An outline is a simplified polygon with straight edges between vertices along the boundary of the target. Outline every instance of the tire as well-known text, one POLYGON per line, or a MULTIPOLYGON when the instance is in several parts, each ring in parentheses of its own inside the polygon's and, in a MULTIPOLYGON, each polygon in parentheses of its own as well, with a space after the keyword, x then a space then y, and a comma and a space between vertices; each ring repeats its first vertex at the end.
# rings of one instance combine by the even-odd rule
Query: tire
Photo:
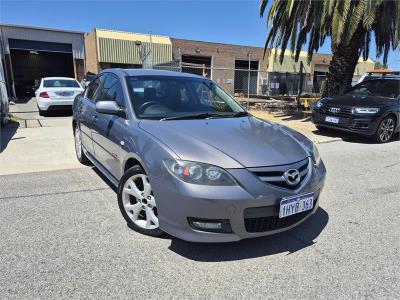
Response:
POLYGON ((3 116, 5 117, 0 117, 1 121, 0 119, 0 127, 5 127, 7 124, 9 120, 7 116, 3 116))
POLYGON ((39 116, 47 116, 47 112, 39 109, 39 116))
POLYGON ((84 165, 88 165, 86 166, 92 165, 92 164, 85 154, 83 150, 81 139, 81 133, 80 126, 77 124, 74 128, 74 138, 75 150, 78 161, 84 165))
POLYGON ((136 165, 127 170, 120 180, 117 192, 119 209, 127 223, 128 227, 142 234, 155 237, 159 237, 165 234, 159 227, 157 207, 150 183, 146 174, 140 165, 136 165))
POLYGON ((315 125, 315 126, 319 132, 320 131, 323 132, 323 131, 327 131, 327 129, 318 125, 315 125))
POLYGON ((390 141, 393 136, 395 128, 396 128, 396 121, 394 117, 392 116, 387 116, 380 122, 376 132, 374 136, 374 140, 378 143, 386 143, 390 141))

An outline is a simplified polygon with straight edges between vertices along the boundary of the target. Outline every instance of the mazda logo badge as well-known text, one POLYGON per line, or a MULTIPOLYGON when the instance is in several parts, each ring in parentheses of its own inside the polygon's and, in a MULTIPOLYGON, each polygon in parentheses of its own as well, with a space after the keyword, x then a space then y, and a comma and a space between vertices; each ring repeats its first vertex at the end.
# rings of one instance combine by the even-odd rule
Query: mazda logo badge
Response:
POLYGON ((331 107, 333 108, 329 108, 329 111, 333 113, 339 113, 340 112, 340 108, 339 108, 331 107))
POLYGON ((294 186, 297 185, 300 181, 300 174, 298 170, 296 169, 290 169, 286 171, 283 176, 288 185, 294 186))

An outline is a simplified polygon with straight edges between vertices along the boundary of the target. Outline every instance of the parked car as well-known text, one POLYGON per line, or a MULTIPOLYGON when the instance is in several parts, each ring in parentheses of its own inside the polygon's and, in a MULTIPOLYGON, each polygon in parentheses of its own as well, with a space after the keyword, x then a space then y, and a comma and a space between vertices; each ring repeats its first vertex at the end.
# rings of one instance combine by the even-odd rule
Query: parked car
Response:
POLYGON ((395 133, 399 131, 400 109, 400 78, 390 78, 384 79, 371 79, 357 84, 344 94, 339 96, 324 98, 320 99, 313 108, 312 115, 312 119, 316 126, 321 130, 328 128, 355 133, 371 137, 378 143, 384 143, 389 141, 395 133))
POLYGON ((92 81, 96 78, 96 74, 91 73, 87 73, 84 77, 81 82, 81 86, 84 88, 86 88, 90 83, 92 81))
POLYGON ((76 79, 72 78, 62 77, 48 77, 41 79, 40 84, 38 88, 35 92, 39 113, 41 115, 45 115, 46 112, 57 110, 62 110, 71 109, 74 99, 77 95, 83 92, 84 90, 76 79))
POLYGON ((0 81, 0 126, 4 126, 8 122, 9 112, 9 101, 5 84, 3 81, 0 81))
POLYGON ((76 97, 73 107, 73 127, 77 157, 80 162, 94 164, 117 188, 117 197, 121 212, 129 226, 136 231, 156 237, 166 232, 184 240, 202 242, 226 242, 272 234, 287 230, 301 223, 317 210, 320 196, 324 183, 326 170, 315 145, 301 134, 286 127, 255 118, 214 82, 206 78, 191 74, 166 71, 109 69, 101 72, 82 95, 76 97))
POLYGON ((378 78, 400 78, 400 71, 386 70, 371 70, 369 71, 363 75, 361 77, 358 81, 357 84, 363 82, 363 81, 378 78))

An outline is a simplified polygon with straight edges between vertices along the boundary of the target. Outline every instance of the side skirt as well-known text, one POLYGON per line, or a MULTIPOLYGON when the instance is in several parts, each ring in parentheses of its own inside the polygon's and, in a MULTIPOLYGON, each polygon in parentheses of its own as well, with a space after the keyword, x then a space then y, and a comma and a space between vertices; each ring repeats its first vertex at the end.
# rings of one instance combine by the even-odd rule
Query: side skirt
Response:
POLYGON ((83 147, 82 147, 84 152, 87 157, 100 172, 116 187, 118 187, 119 181, 100 163, 83 147))

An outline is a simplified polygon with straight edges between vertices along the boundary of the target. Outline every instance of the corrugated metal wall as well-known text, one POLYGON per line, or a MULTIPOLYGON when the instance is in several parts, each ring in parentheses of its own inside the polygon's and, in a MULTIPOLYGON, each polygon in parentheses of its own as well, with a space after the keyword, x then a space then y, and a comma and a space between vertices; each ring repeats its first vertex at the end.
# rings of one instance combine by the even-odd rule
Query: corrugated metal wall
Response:
MULTIPOLYGON (((101 36, 98 40, 99 46, 99 62, 119 63, 128 64, 142 64, 139 53, 141 47, 136 45, 134 41, 130 40, 126 40, 106 38, 101 38, 101 36)), ((152 44, 152 54, 153 64, 165 63, 172 60, 172 44, 166 44, 142 42, 143 47, 146 53, 150 49, 152 44)))
POLYGON ((8 54, 10 53, 8 42, 8 39, 17 39, 39 41, 72 44, 73 57, 79 59, 85 59, 84 46, 84 37, 83 33, 79 33, 48 30, 36 28, 32 28, 20 27, 16 26, 0 25, 0 27, 2 34, 2 38, 4 45, 5 53, 8 54))

